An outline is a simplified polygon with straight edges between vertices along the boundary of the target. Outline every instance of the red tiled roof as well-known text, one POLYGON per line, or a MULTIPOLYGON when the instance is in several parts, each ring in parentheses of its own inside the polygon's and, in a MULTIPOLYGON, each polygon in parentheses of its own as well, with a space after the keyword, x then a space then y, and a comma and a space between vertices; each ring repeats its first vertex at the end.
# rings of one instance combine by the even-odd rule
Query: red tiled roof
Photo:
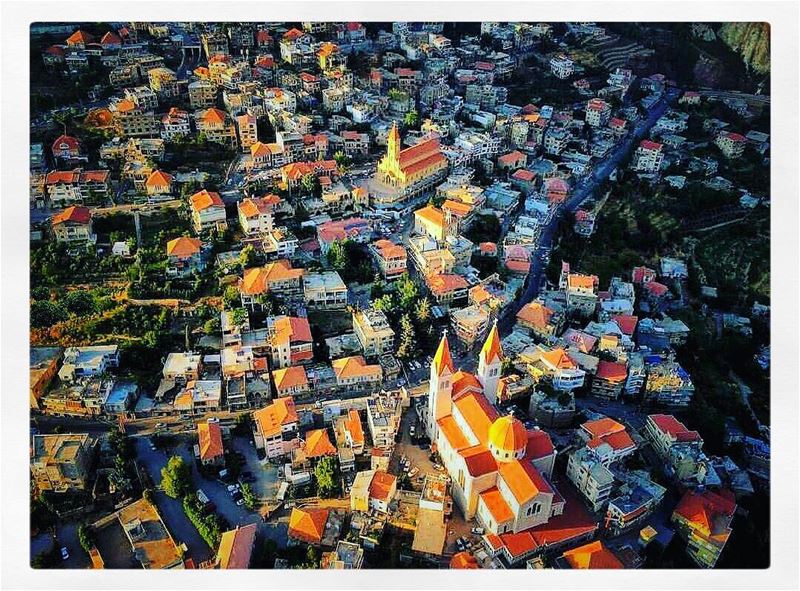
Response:
POLYGON ((213 422, 202 422, 197 425, 198 431, 198 436, 201 460, 212 459, 224 455, 224 450, 221 431, 219 423, 213 422))
POLYGON ((651 150, 656 151, 661 150, 663 144, 649 140, 642 140, 640 143, 640 147, 647 150, 651 150))
POLYGON ((71 206, 56 214, 52 217, 51 222, 53 226, 66 222, 84 224, 88 224, 91 219, 91 212, 88 207, 80 206, 71 206))
POLYGON ((484 445, 477 445, 459 451, 459 455, 463 456, 468 471, 471 476, 476 477, 497 471, 497 463, 491 452, 484 445))
POLYGON ((623 563, 607 548, 603 544, 598 540, 567 551, 562 555, 573 569, 620 569, 624 568, 623 563))
POLYGON ((326 429, 316 429, 318 430, 309 431, 306 435, 304 450, 307 458, 315 458, 325 456, 332 456, 336 454, 336 449, 331 442, 326 429))
POLYGON ((597 378, 618 382, 625 380, 627 376, 627 366, 623 363, 612 362, 601 360, 598 365, 596 373, 597 378))
POLYGON ((610 318, 620 327, 620 329, 625 335, 632 336, 635 331, 638 321, 638 317, 631 315, 615 315, 610 318))
POLYGON ((477 569, 479 568, 477 560, 473 555, 468 552, 467 551, 455 553, 450 562, 450 569, 477 569))
POLYGON ((700 435, 695 431, 690 431, 679 421, 673 415, 657 414, 649 415, 649 417, 659 430, 670 435, 678 441, 702 441, 700 435))
POLYGON ((328 519, 329 509, 300 509, 296 507, 292 509, 289 521, 288 532, 290 537, 312 544, 317 544, 321 542, 325 529, 325 525, 328 519))
POLYGON ((392 490, 395 486, 397 480, 395 476, 379 469, 373 475, 369 488, 369 496, 380 501, 389 501, 392 490))

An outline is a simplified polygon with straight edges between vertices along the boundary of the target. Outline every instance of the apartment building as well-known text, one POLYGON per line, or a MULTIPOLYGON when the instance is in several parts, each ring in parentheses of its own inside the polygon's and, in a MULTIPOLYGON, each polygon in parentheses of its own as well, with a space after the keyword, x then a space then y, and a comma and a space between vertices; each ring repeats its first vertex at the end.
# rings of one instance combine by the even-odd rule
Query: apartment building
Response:
POLYGON ((334 360, 331 363, 336 379, 336 383, 337 387, 343 389, 349 393, 355 392, 376 391, 380 386, 383 379, 383 373, 380 365, 376 364, 367 364, 363 356, 352 356, 334 360))
POLYGON ((367 421, 368 427, 374 447, 387 451, 393 449, 395 436, 400 425, 402 407, 400 399, 396 395, 389 394, 370 397, 367 401, 367 421))
POLYGON ((584 447, 570 454, 566 472, 567 476, 590 506, 593 511, 599 511, 609 500, 614 483, 614 477, 610 470, 600 462, 589 448, 584 447))
POLYGON ((633 170, 644 172, 658 172, 661 166, 663 159, 663 144, 649 140, 642 140, 634 153, 633 164, 633 170))
POLYGON ((195 230, 199 234, 206 233, 216 228, 219 231, 223 231, 227 228, 226 213, 225 206, 218 192, 211 192, 204 189, 190 196, 192 222, 195 230))
POLYGON ((88 485, 92 466, 94 450, 94 442, 87 433, 75 434, 33 435, 31 454, 31 474, 38 490, 61 492, 86 490, 88 485))
POLYGON ((405 247, 394 243, 387 239, 382 239, 375 242, 370 245, 370 251, 379 268, 385 280, 390 281, 398 278, 407 271, 407 253, 405 247))
POLYGON ((341 309, 347 306, 347 286, 336 271, 332 271, 324 272, 308 273, 302 278, 304 299, 308 309, 325 310, 341 309))
POLYGON ((216 143, 228 147, 235 148, 237 140, 236 128, 228 113, 214 107, 196 112, 195 117, 196 126, 199 133, 204 134, 206 138, 209 142, 216 143))
POLYGON ((376 357, 393 351, 395 334, 384 312, 373 308, 363 310, 355 310, 352 316, 354 332, 363 350, 365 358, 376 357))
POLYGON ((272 403, 262 409, 253 412, 253 431, 256 448, 264 450, 268 459, 278 458, 290 454, 292 450, 298 447, 300 442, 298 428, 299 420, 293 399, 290 397, 276 398, 272 403))
POLYGON ((250 147, 258 141, 257 132, 257 119, 254 115, 248 114, 243 114, 235 117, 236 126, 238 137, 239 145, 242 151, 245 152, 249 151, 250 147))
POLYGON ((286 298, 301 295, 303 288, 303 278, 305 271, 301 268, 297 269, 293 268, 288 260, 278 260, 262 267, 250 268, 245 270, 242 278, 238 284, 243 306, 253 309, 257 306, 260 307, 260 297, 268 293, 273 293, 279 297, 286 298))

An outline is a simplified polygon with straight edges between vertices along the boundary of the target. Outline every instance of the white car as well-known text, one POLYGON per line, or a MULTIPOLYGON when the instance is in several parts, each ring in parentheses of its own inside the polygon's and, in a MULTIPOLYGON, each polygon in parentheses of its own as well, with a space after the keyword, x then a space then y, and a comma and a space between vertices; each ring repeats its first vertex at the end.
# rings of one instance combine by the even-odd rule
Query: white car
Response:
POLYGON ((235 484, 232 484, 227 486, 227 491, 230 493, 236 492, 239 488, 239 486, 235 484))
POLYGON ((69 554, 68 550, 65 546, 60 549, 62 560, 68 560, 70 555, 69 554))

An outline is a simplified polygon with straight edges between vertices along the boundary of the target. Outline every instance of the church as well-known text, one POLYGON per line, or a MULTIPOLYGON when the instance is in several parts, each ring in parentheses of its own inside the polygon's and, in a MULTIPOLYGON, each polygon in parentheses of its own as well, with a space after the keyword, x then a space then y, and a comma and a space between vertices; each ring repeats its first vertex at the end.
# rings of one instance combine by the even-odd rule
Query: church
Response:
POLYGON ((499 334, 495 322, 480 352, 477 374, 456 370, 450 351, 447 335, 443 335, 430 369, 430 385, 427 412, 427 430, 452 481, 452 495, 467 519, 475 518, 492 534, 499 535, 518 532, 547 523, 550 518, 562 514, 565 502, 550 480, 554 466, 556 453, 548 434, 538 429, 527 430, 519 420, 510 415, 501 415, 495 405, 503 358, 499 334))
POLYGON ((433 189, 435 185, 446 177, 448 166, 448 161, 441 151, 438 138, 431 138, 424 140, 413 146, 402 149, 400 135, 395 122, 389 133, 387 143, 387 153, 378 164, 377 172, 370 185, 370 192, 373 203, 376 207, 388 208, 396 206, 403 206, 407 202, 433 189))

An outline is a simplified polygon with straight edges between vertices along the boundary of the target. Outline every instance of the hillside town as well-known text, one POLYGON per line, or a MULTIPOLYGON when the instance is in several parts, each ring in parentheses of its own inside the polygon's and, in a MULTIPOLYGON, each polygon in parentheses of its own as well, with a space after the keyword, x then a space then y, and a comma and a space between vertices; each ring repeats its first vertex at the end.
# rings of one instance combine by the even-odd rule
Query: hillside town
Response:
POLYGON ((31 27, 30 264, 30 391, 31 567, 78 569, 546 569, 767 568, 770 548, 769 65, 744 63, 729 24, 341 22, 117 23, 34 23, 31 27))

